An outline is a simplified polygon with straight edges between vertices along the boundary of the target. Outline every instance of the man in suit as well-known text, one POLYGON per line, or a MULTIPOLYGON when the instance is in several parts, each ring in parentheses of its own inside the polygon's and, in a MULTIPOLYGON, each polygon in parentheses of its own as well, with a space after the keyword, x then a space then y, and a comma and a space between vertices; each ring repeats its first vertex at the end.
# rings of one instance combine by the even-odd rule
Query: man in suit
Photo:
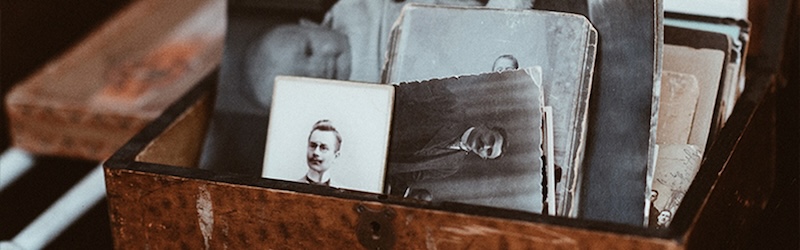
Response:
POLYGON ((501 156, 507 143, 507 137, 503 128, 488 126, 480 122, 467 119, 462 109, 457 108, 454 94, 443 84, 416 84, 402 88, 397 94, 397 103, 393 120, 389 152, 388 175, 390 193, 401 195, 407 193, 409 185, 419 181, 445 178, 454 174, 463 166, 463 162, 471 158, 478 160, 492 160, 501 156))
POLYGON ((341 153, 340 151, 341 147, 342 137, 329 120, 320 120, 314 124, 308 138, 307 156, 307 162, 308 170, 305 176, 298 181, 301 182, 317 185, 332 186, 330 170, 335 164, 341 153))
POLYGON ((660 211, 655 206, 655 202, 658 198, 659 194, 657 190, 653 189, 652 191, 651 189, 650 200, 650 209, 649 214, 648 227, 653 228, 657 226, 658 222, 658 218, 660 214, 660 211))

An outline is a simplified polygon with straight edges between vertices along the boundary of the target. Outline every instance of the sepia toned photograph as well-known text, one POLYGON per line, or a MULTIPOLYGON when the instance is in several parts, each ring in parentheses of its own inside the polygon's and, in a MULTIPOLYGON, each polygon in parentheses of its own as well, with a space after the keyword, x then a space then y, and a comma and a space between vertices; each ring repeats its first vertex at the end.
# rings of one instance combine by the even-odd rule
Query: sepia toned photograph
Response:
POLYGON ((651 193, 648 226, 652 228, 667 228, 671 220, 672 216, 677 210, 680 205, 682 200, 689 188, 699 168, 703 153, 703 150, 698 146, 690 144, 666 144, 664 145, 659 145, 658 160, 653 179, 651 193))
POLYGON ((387 189, 389 194, 428 201, 449 201, 521 210, 542 214, 543 195, 542 182, 542 115, 541 68, 525 69, 401 84, 397 87, 387 170, 387 189))
POLYGON ((380 193, 383 189, 383 180, 394 87, 390 86, 297 77, 277 77, 276 82, 269 127, 262 173, 262 177, 375 193, 380 193))

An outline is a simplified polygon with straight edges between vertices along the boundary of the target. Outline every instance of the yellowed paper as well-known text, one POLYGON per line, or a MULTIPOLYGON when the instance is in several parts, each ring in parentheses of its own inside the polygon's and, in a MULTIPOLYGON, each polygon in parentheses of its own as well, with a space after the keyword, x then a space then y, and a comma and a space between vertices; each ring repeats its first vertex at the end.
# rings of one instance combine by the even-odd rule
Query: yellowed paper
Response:
POLYGON ((664 71, 662 74, 661 94, 657 135, 657 144, 683 144, 688 143, 689 136, 691 131, 692 123, 694 119, 699 95, 699 89, 697 79, 692 75, 668 71, 664 71))
POLYGON ((702 49, 696 49, 684 46, 668 45, 664 45, 664 59, 663 70, 676 72, 694 75, 697 79, 699 90, 699 97, 696 111, 689 138, 689 143, 697 146, 702 149, 705 149, 708 139, 715 107, 722 69, 725 64, 724 58, 725 54, 722 50, 702 49))
POLYGON ((650 226, 658 228, 668 226, 683 197, 691 184, 694 177, 699 167, 702 154, 702 150, 695 145, 687 144, 666 144, 664 145, 659 145, 659 153, 651 191, 650 226))

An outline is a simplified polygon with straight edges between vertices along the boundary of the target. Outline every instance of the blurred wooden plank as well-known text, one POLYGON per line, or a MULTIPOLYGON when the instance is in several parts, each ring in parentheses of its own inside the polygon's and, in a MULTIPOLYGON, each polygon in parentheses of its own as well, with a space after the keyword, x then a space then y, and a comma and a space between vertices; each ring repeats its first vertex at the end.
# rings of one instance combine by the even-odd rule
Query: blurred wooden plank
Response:
POLYGON ((130 5, 65 54, 49 63, 34 75, 12 89, 6 100, 13 144, 33 153, 74 157, 99 161, 108 157, 148 122, 156 118, 166 106, 178 98, 204 75, 219 64, 226 25, 225 18, 226 2, 221 0, 202 0, 187 2, 138 0, 130 5))

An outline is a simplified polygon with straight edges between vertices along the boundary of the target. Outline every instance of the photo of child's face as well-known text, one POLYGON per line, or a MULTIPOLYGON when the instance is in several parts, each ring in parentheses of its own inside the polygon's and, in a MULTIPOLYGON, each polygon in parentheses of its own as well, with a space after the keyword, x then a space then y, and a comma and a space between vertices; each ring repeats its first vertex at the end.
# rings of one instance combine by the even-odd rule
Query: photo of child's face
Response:
POLYGON ((271 101, 274 77, 280 75, 301 76, 332 79, 348 79, 350 72, 350 50, 347 37, 337 32, 322 26, 305 24, 288 25, 278 26, 258 40, 250 48, 246 65, 246 78, 253 92, 247 94, 254 95, 262 107, 268 107, 271 101))
POLYGON ((505 55, 498 57, 495 61, 492 70, 494 72, 499 72, 507 70, 514 70, 519 68, 519 64, 516 58, 511 55, 505 55))

